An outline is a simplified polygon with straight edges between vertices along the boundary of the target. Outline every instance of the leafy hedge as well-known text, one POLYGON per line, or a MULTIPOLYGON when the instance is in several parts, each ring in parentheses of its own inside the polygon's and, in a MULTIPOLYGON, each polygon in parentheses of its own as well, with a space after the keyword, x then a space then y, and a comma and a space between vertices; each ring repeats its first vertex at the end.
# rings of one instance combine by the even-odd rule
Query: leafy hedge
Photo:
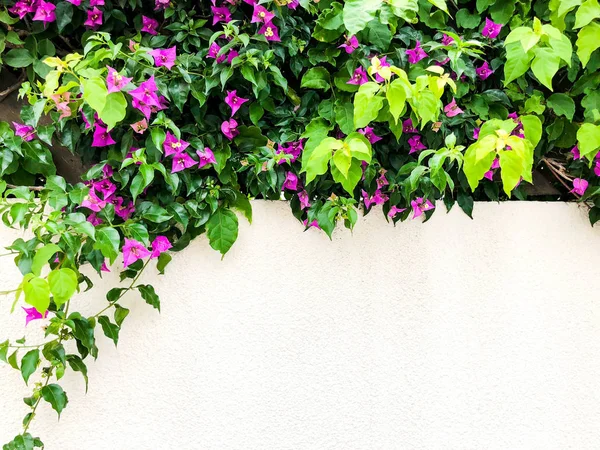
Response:
POLYGON ((535 173, 556 187, 548 199, 579 199, 589 207, 591 224, 600 218, 600 162, 596 158, 600 145, 600 7, 597 0, 479 0, 475 1, 417 0, 279 0, 257 3, 252 0, 181 1, 101 0, 0 0, 0 48, 4 70, 26 79, 18 90, 25 103, 19 124, 0 123, 0 212, 4 225, 31 229, 35 238, 19 239, 7 248, 24 276, 21 284, 9 293, 27 304, 27 321, 47 317, 46 342, 36 345, 7 341, 0 345, 0 358, 20 370, 26 382, 37 373, 23 432, 4 449, 30 449, 43 444, 27 432, 38 406, 44 399, 60 414, 68 398, 58 383, 67 366, 88 378, 84 359, 97 356, 94 333, 97 324, 115 344, 128 310, 118 304, 124 294, 136 289, 144 300, 159 310, 160 300, 151 285, 137 284, 140 274, 154 259, 161 274, 171 258, 167 250, 179 251, 205 231, 212 247, 224 255, 237 239, 239 213, 251 222, 250 198, 289 199, 293 214, 307 227, 318 227, 330 236, 338 222, 351 229, 357 221, 359 207, 367 211, 380 204, 386 218, 394 222, 430 215, 444 204, 448 210, 456 203, 471 216, 474 200, 526 199, 535 173), (86 318, 76 311, 73 295, 93 282, 78 269, 88 263, 98 272, 116 269, 122 260, 121 280, 130 279, 129 287, 109 290, 105 309, 86 318), (50 149, 53 144, 66 147, 91 167, 79 183, 69 184, 57 172, 50 149), (69 354, 63 344, 75 340, 77 351, 69 354))

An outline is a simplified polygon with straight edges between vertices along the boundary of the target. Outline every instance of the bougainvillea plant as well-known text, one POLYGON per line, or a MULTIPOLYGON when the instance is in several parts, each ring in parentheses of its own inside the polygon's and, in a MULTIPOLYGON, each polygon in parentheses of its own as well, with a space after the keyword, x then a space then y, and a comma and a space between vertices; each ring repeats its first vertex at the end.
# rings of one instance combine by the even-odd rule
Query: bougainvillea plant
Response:
POLYGON ((537 177, 553 187, 548 200, 577 199, 588 207, 592 224, 600 218, 600 36, 600 7, 597 0, 338 0, 219 0, 195 2, 180 0, 0 0, 0 55, 4 73, 16 76, 18 84, 0 93, 0 99, 17 88, 23 103, 19 121, 0 123, 0 215, 5 226, 28 229, 27 239, 18 239, 7 248, 24 278, 9 293, 24 322, 42 321, 47 339, 41 343, 8 340, 0 344, 0 359, 20 371, 25 382, 33 385, 21 433, 3 449, 31 449, 44 445, 28 431, 40 404, 48 403, 59 415, 69 401, 59 382, 67 369, 82 373, 87 385, 86 358, 97 358, 96 331, 100 330, 116 344, 128 310, 119 303, 124 294, 136 290, 149 305, 160 310, 160 300, 153 287, 137 281, 149 264, 163 273, 174 251, 183 250, 193 238, 205 233, 213 249, 225 254, 237 239, 238 215, 252 221, 251 199, 289 200, 293 213, 306 229, 319 228, 330 236, 339 222, 352 229, 361 209, 367 214, 376 204, 389 222, 427 218, 437 209, 457 204, 471 217, 474 200, 526 199, 537 177), (92 317, 79 313, 75 294, 94 285, 81 269, 86 264, 97 272, 120 271, 123 284, 106 293, 107 303, 92 317), (53 163, 53 148, 66 147, 90 169, 78 180, 68 183, 53 163))

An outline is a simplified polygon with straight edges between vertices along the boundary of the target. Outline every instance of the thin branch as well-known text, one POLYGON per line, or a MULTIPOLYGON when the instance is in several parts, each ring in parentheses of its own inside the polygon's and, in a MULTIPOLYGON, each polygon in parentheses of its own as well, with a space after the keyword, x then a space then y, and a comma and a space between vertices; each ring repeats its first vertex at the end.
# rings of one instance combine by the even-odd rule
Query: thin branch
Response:
POLYGON ((29 190, 34 191, 42 191, 46 188, 43 186, 19 186, 11 184, 7 184, 6 186, 11 189, 16 189, 21 187, 25 187, 29 190))
POLYGON ((25 71, 23 71, 20 76, 16 83, 4 90, 0 92, 0 103, 4 101, 11 93, 15 91, 19 88, 26 77, 26 75, 25 71))

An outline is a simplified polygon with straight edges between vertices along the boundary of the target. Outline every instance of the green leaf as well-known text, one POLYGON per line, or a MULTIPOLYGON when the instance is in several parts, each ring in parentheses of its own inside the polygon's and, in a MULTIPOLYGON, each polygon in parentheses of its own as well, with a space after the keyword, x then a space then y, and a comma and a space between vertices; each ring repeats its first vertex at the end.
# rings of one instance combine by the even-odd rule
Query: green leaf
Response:
POLYGON ((96 112, 101 113, 107 103, 108 92, 103 79, 97 76, 86 80, 87 79, 82 80, 83 98, 96 112))
POLYGON ((382 23, 376 19, 371 21, 368 25, 368 38, 369 42, 382 51, 387 51, 391 42, 392 38, 392 34, 390 30, 388 25, 382 23))
POLYGON ((228 252, 237 238, 238 234, 238 220, 236 215, 231 210, 220 207, 210 218, 206 224, 208 238, 211 247, 224 255, 228 252))
POLYGON ((153 204, 143 212, 142 217, 151 221, 155 223, 161 223, 169 221, 173 216, 166 211, 165 209, 156 204, 153 204))
POLYGON ((533 57, 530 53, 524 51, 520 42, 514 42, 507 45, 506 44, 507 58, 504 68, 505 79, 504 84, 506 86, 512 81, 520 77, 526 73, 530 66, 530 62, 533 57))
POLYGON ((504 192, 510 197, 512 191, 520 181, 524 168, 524 161, 516 152, 512 151, 503 150, 498 152, 500 160, 501 176, 504 192))
POLYGON ((335 119, 342 132, 347 135, 351 133, 355 130, 354 125, 354 109, 353 104, 349 102, 341 103, 341 104, 336 102, 335 109, 335 119))
POLYGON ((328 137, 323 139, 318 146, 308 153, 303 153, 302 158, 302 172, 306 172, 307 176, 307 180, 306 183, 309 184, 316 176, 325 174, 330 160, 331 160, 333 151, 342 147, 342 143, 336 139, 331 137, 328 137))
POLYGON ((552 83, 552 79, 558 70, 559 68, 560 59, 552 49, 548 48, 536 48, 534 51, 535 57, 532 62, 531 69, 538 80, 545 86, 552 91, 553 90, 552 83))
POLYGON ((348 175, 345 176, 338 170, 336 166, 332 166, 331 171, 333 177, 335 181, 340 183, 346 191, 351 195, 353 195, 353 192, 356 186, 362 177, 362 169, 361 164, 357 159, 353 159, 348 171, 348 175))
POLYGON ((21 362, 21 373, 26 384, 27 384, 30 377, 36 370, 40 359, 39 356, 39 351, 37 348, 26 353, 23 358, 21 362))
POLYGON ((43 387, 41 391, 41 394, 44 400, 47 401, 58 414, 59 416, 67 404, 68 403, 68 399, 66 394, 60 386, 56 384, 50 384, 43 387))
POLYGON ((597 0, 586 0, 578 9, 576 13, 575 20, 574 29, 578 29, 587 25, 594 19, 600 18, 600 6, 597 0))
POLYGON ((48 308, 50 303, 50 290, 48 282, 44 279, 38 277, 34 277, 26 281, 24 279, 23 290, 25 297, 25 302, 34 307, 40 314, 44 315, 48 308))
POLYGON ((319 89, 328 90, 330 87, 330 73, 325 68, 321 67, 315 67, 310 69, 306 72, 302 78, 301 83, 301 87, 306 88, 319 89))
POLYGON ((333 155, 332 161, 334 166, 340 171, 344 178, 348 176, 348 171, 350 167, 352 159, 352 155, 350 154, 350 150, 348 146, 344 145, 341 149, 337 150, 333 155))
POLYGON ((522 46, 524 51, 527 52, 532 48, 539 42, 541 35, 534 32, 532 28, 526 27, 519 27, 511 31, 512 32, 505 38, 505 45, 515 42, 520 42, 522 46))
POLYGON ((157 149, 161 152, 163 152, 163 144, 165 140, 166 136, 166 135, 165 131, 161 128, 156 127, 151 129, 151 138, 152 142, 157 149))
POLYGON ((353 35, 364 29, 370 21, 374 19, 376 13, 380 8, 383 0, 347 0, 344 4, 343 16, 344 20, 344 24, 349 33, 353 35))
POLYGON ((48 281, 51 293, 52 293, 54 302, 58 308, 71 298, 78 288, 78 275, 71 269, 65 268, 52 271, 48 276, 48 281))
POLYGON ((252 223, 252 207, 249 198, 245 195, 241 193, 236 193, 236 197, 235 201, 231 205, 231 207, 237 210, 243 214, 250 224, 252 223))
POLYGON ((56 9, 55 11, 57 28, 60 34, 66 26, 72 22, 73 14, 73 8, 71 3, 67 2, 60 2, 56 5, 56 9))
POLYGON ((591 22, 579 31, 578 38, 576 43, 577 47, 577 54, 584 68, 585 68, 590 59, 592 53, 600 47, 600 25, 596 22, 591 22))
POLYGON ((54 244, 47 244, 37 250, 32 263, 31 267, 31 271, 34 275, 39 276, 43 267, 47 264, 48 260, 57 253, 61 251, 61 249, 58 245, 54 244))
POLYGON ((474 205, 474 201, 472 196, 465 192, 462 191, 458 193, 457 201, 461 209, 473 220, 472 213, 474 205))
POLYGON ((354 132, 356 133, 352 133, 346 137, 345 142, 348 146, 352 157, 360 161, 371 162, 372 154, 372 148, 370 143, 366 137, 360 133, 354 132))
POLYGON ((526 139, 530 141, 533 147, 535 148, 541 139, 542 133, 542 124, 539 118, 535 116, 531 115, 521 116, 520 115, 519 119, 523 125, 526 139))
POLYGON ((82 376, 84 377, 86 388, 86 392, 87 394, 89 379, 88 381, 87 367, 83 361, 79 356, 75 355, 67 355, 66 359, 70 366, 73 371, 81 372, 82 376))
POLYGON ((401 18, 409 22, 413 22, 416 18, 419 7, 417 0, 390 0, 389 4, 391 7, 392 11, 396 16, 401 18))
POLYGON ((98 318, 98 321, 100 324, 106 337, 110 338, 114 343, 116 347, 118 345, 120 327, 110 322, 110 320, 107 316, 103 315, 98 318))
POLYGON ((361 85, 354 99, 354 122, 355 128, 362 128, 368 125, 372 121, 376 119, 384 103, 384 97, 376 95, 380 88, 378 84, 374 82, 368 82, 362 85, 361 85))
POLYGON ((190 91, 190 84, 181 79, 176 79, 170 83, 168 87, 168 91, 170 95, 172 100, 178 109, 183 113, 183 108, 188 98, 190 91))
POLYGON ((393 117, 397 124, 399 118, 402 114, 405 108, 406 96, 406 92, 403 81, 399 79, 396 79, 390 83, 387 90, 386 95, 389 105, 389 110, 393 117))
POLYGON ((476 142, 470 146, 465 153, 463 165, 463 171, 467 178, 469 185, 473 191, 477 188, 479 181, 483 178, 485 173, 489 170, 495 157, 495 153, 493 148, 489 149, 484 149, 480 148, 480 142, 476 142))
POLYGON ((139 167, 139 173, 133 178, 130 190, 134 203, 138 196, 154 179, 154 169, 151 165, 145 164, 141 164, 139 167))
POLYGON ((152 306, 160 312, 160 300, 154 289, 152 285, 138 285, 136 287, 140 293, 142 297, 146 302, 148 304, 152 306))
POLYGON ((23 48, 19 49, 12 49, 7 52, 3 57, 4 63, 9 66, 16 68, 23 68, 28 66, 33 63, 34 59, 29 50, 23 48))
POLYGON ((567 36, 560 34, 560 39, 550 38, 549 41, 551 48, 555 51, 553 52, 569 65, 567 66, 571 66, 572 52, 572 46, 571 42, 567 36))
POLYGON ((172 257, 168 252, 164 252, 159 255, 157 263, 157 269, 161 275, 164 274, 164 273, 166 267, 172 259, 172 257))
POLYGON ((575 104, 572 98, 565 94, 557 93, 550 96, 547 101, 547 105, 558 115, 566 116, 569 120, 572 120, 575 112, 575 104))
POLYGON ((460 28, 464 28, 471 29, 477 28, 481 21, 481 17, 478 14, 472 13, 466 8, 461 8, 456 14, 456 18, 457 24, 460 28))
POLYGON ((125 118, 127 106, 127 102, 122 92, 119 91, 108 94, 105 99, 105 105, 99 113, 100 118, 107 126, 107 130, 111 129, 125 118))
POLYGON ((116 229, 109 227, 96 228, 96 241, 94 245, 94 249, 100 250, 105 257, 109 258, 111 264, 113 264, 117 257, 119 252, 120 236, 116 229))
POLYGON ((252 103, 249 109, 249 113, 250 117, 251 120, 254 125, 258 126, 258 123, 263 116, 264 114, 264 110, 260 104, 256 102, 252 103))
POLYGON ((449 14, 447 6, 445 0, 428 0, 428 2, 440 9, 448 14, 449 14))
POLYGON ((7 340, 1 343, 0 344, 0 361, 7 362, 7 356, 9 345, 9 341, 7 340))
MULTIPOLYGON (((130 310, 121 306, 117 304, 115 304, 115 308, 114 317, 115 323, 120 327, 121 327, 123 322, 125 319, 129 314, 130 310)), ((167 253, 162 253, 159 257, 159 262, 160 260, 160 256, 166 255, 167 256, 171 256, 167 253)))
POLYGON ((587 157, 591 161, 594 159, 600 148, 600 127, 589 123, 584 123, 577 132, 578 147, 581 155, 587 157))

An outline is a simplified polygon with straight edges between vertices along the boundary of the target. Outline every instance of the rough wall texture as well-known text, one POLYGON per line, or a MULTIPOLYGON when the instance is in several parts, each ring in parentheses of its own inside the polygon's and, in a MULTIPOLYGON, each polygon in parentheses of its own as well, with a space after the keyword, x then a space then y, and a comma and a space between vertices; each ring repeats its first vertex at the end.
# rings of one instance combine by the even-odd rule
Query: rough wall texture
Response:
MULTIPOLYGON (((90 389, 86 397, 82 378, 69 374, 64 378, 70 401, 59 422, 47 405, 41 410, 32 432, 44 436, 47 450, 338 449, 600 449, 600 297, 596 288, 600 264, 600 231, 590 228, 585 212, 573 204, 513 203, 476 205, 474 222, 457 210, 436 213, 429 223, 408 222, 395 228, 373 213, 358 224, 354 233, 338 232, 332 242, 314 229, 305 233, 284 204, 255 202, 255 224, 242 227, 238 243, 222 262, 203 239, 176 256, 165 277, 148 276, 163 298, 161 315, 134 296, 126 300, 133 311, 126 323, 117 349, 102 337, 99 361, 90 364, 90 389)), ((28 393, 18 373, 0 365, 0 442, 13 437, 26 410, 20 398, 28 393)), ((24 335, 22 314, 7 316, 10 300, 0 299, 0 337, 24 335)), ((0 290, 14 286, 19 278, 10 261, 0 258, 0 290)), ((77 299, 91 313, 105 302, 99 293, 77 299)), ((1 229, 0 244, 8 244, 16 235, 1 229)), ((40 333, 39 322, 26 331, 33 342, 40 333)), ((107 290, 108 282, 100 282, 96 292, 107 290)))

